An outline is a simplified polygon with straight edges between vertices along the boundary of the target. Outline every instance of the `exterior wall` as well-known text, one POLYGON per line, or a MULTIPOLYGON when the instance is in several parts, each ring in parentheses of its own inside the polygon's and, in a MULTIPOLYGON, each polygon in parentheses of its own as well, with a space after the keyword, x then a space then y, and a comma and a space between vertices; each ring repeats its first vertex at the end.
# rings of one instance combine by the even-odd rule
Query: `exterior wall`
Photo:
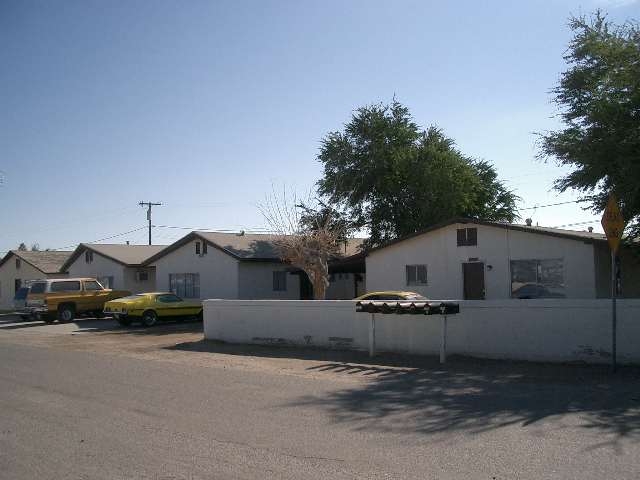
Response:
POLYGON ((462 264, 474 258, 485 263, 485 299, 506 299, 511 297, 511 283, 510 260, 543 259, 563 259, 565 290, 567 298, 596 298, 596 293, 593 245, 579 241, 476 224, 453 224, 370 253, 366 259, 367 287, 369 291, 388 290, 407 290, 419 292, 429 298, 463 298, 463 283, 462 264), (407 286, 405 265, 427 264, 427 286, 407 286), (457 246, 457 228, 477 227, 477 246, 457 246))
POLYGON ((286 291, 273 291, 273 271, 287 271, 286 266, 280 263, 260 262, 238 262, 238 272, 239 276, 238 291, 238 298, 243 299, 279 299, 296 300, 300 299, 300 276, 287 273, 286 280, 286 291))
POLYGON ((195 250, 196 239, 165 255, 157 260, 152 265, 156 270, 156 288, 160 291, 169 291, 169 274, 184 273, 198 273, 200 277, 200 299, 219 298, 233 299, 238 298, 238 287, 239 283, 238 266, 239 262, 227 254, 210 245, 206 255, 196 255, 195 250))
MULTIPOLYGON (((621 267, 621 283, 622 289, 621 298, 640 298, 640 256, 627 248, 622 248, 619 252, 621 267)), ((594 251, 596 274, 596 282, 597 298, 611 298, 611 253, 608 244, 603 243, 595 246, 594 251)))
POLYGON ((124 267, 124 272, 123 270, 125 290, 129 290, 133 293, 137 293, 152 292, 156 291, 156 272, 154 267, 124 267), (148 281, 139 281, 137 278, 137 272, 148 272, 148 281))
POLYGON ((68 271, 70 277, 89 277, 93 278, 108 277, 113 277, 113 282, 112 289, 127 290, 125 280, 124 272, 126 267, 121 264, 103 256, 96 252, 93 252, 93 260, 90 264, 86 262, 84 254, 79 255, 77 259, 69 266, 68 271))
POLYGON ((24 286, 25 281, 32 280, 36 280, 46 278, 54 278, 67 276, 64 274, 59 274, 47 275, 23 260, 22 259, 20 269, 16 269, 15 254, 0 267, 0 309, 11 309, 13 306, 13 300, 15 293, 15 280, 19 278, 24 286))
MULTIPOLYGON (((357 282, 361 284, 356 289, 356 278, 354 273, 336 273, 332 275, 333 281, 331 281, 326 293, 326 300, 345 300, 352 299, 358 296, 357 291, 363 290, 361 286, 362 282, 357 282)), ((363 273, 360 277, 364 278, 363 273)))
MULTIPOLYGON (((487 358, 538 361, 582 361, 590 363, 609 363, 611 354, 611 316, 609 300, 581 300, 557 299, 520 300, 512 299, 496 301, 461 301, 461 313, 447 318, 447 353, 487 358)), ((371 314, 356 313, 354 301, 277 301, 209 300, 204 302, 204 338, 237 343, 248 343, 278 345, 293 345, 367 350, 371 314)), ((439 353, 443 319, 438 315, 389 315, 375 314, 376 347, 378 351, 431 355, 439 353)), ((619 300, 618 305, 618 362, 628 364, 640 364, 640 322, 636 321, 640 313, 640 300, 619 300)))

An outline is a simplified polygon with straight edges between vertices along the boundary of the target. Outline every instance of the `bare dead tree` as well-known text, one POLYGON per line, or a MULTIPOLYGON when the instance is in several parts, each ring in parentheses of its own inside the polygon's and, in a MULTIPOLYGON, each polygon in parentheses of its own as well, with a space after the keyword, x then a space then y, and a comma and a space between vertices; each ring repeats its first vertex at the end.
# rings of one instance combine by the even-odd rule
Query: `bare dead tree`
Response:
POLYGON ((295 193, 289 194, 284 187, 279 195, 272 187, 272 193, 266 197, 266 201, 258 206, 268 225, 276 233, 277 238, 274 242, 282 259, 293 266, 298 268, 306 273, 313 287, 314 299, 319 300, 324 299, 329 282, 328 264, 330 259, 338 254, 340 240, 344 238, 344 233, 335 227, 336 223, 326 215, 318 215, 314 217, 309 213, 314 210, 309 206, 314 203, 309 197, 303 202, 296 197, 295 193))

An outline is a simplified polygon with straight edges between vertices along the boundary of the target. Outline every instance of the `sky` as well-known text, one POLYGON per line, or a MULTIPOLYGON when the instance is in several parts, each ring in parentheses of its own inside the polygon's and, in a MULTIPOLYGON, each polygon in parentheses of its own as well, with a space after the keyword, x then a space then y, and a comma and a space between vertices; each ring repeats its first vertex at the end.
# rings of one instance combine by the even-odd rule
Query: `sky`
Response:
POLYGON ((80 242, 147 243, 146 214, 139 201, 162 202, 153 211, 153 242, 168 245, 192 229, 264 231, 268 227, 258 207, 274 188, 308 196, 323 171, 316 157, 322 137, 343 127, 357 107, 396 99, 409 107, 416 122, 425 128, 433 124, 442 128, 464 154, 492 162, 502 180, 520 196, 520 215, 544 226, 586 229, 590 220, 599 231, 598 214, 583 210, 576 202, 552 207, 533 207, 576 200, 575 192, 560 194, 552 189, 553 181, 568 170, 537 160, 536 133, 560 127, 550 92, 567 66, 563 59, 570 37, 568 18, 602 8, 614 22, 640 18, 640 2, 631 0, 461 1, 134 1, 42 1, 0 0, 0 241, 0 254, 24 242, 44 248, 71 249, 80 242))

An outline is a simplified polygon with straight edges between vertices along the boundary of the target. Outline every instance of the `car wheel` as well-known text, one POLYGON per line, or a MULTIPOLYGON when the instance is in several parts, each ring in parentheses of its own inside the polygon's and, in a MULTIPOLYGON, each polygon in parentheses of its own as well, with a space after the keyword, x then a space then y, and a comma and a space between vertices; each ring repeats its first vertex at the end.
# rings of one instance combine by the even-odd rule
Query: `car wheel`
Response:
POLYGON ((121 317, 117 318, 117 322, 122 326, 130 326, 132 323, 132 319, 128 317, 124 317, 120 316, 121 317))
POLYGON ((75 316, 75 308, 71 305, 64 305, 59 307, 57 316, 59 321, 63 323, 69 322, 73 320, 75 316))
POLYGON ((142 318, 142 324, 146 327, 150 327, 156 324, 158 320, 158 317, 155 311, 150 310, 145 312, 144 311, 142 318))

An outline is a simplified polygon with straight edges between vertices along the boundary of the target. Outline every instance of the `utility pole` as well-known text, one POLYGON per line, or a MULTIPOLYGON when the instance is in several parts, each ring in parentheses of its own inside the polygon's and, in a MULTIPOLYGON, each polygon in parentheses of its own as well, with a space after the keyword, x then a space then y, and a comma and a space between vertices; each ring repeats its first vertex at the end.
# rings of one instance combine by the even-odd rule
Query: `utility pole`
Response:
POLYGON ((148 244, 151 245, 152 243, 151 233, 152 225, 151 219, 152 217, 152 206, 161 206, 162 204, 163 203, 144 202, 142 201, 138 203, 141 206, 147 206, 147 210, 148 230, 148 244))

